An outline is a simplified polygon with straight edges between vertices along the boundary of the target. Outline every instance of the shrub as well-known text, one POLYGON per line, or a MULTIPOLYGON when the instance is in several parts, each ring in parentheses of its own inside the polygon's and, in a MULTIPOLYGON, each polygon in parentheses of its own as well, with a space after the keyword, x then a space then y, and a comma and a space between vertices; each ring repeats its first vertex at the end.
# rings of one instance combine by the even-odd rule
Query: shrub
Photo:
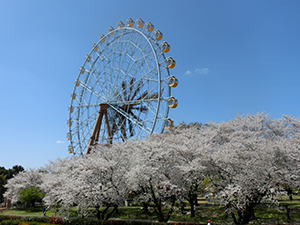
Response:
POLYGON ((147 221, 143 221, 123 220, 111 220, 105 221, 90 219, 86 219, 72 218, 62 223, 65 225, 158 225, 154 222, 147 221))
POLYGON ((20 216, 4 215, 0 215, 0 224, 16 224, 13 222, 9 223, 9 221, 19 221, 20 223, 21 218, 20 216))
POLYGON ((0 215, 0 224, 3 220, 7 220, 7 216, 0 215))
POLYGON ((21 216, 11 215, 6 215, 5 217, 5 215, 3 216, 7 219, 5 220, 21 220, 21 216))
POLYGON ((22 221, 18 220, 4 220, 0 223, 3 225, 17 225, 22 221))
POLYGON ((199 223, 189 222, 168 222, 168 224, 173 225, 201 225, 199 223))
POLYGON ((49 217, 32 216, 31 216, 25 216, 27 217, 23 217, 22 220, 23 221, 35 222, 44 223, 50 223, 50 221, 49 217))
POLYGON ((49 217, 51 225, 52 224, 63 224, 63 220, 62 217, 49 217))

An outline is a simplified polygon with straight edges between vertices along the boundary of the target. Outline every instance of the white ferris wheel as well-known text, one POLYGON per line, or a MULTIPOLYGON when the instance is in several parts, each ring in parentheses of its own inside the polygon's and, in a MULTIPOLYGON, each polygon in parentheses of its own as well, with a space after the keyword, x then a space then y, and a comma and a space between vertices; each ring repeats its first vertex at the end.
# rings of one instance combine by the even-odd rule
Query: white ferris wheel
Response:
POLYGON ((170 51, 170 45, 162 40, 163 34, 158 30, 154 31, 154 26, 149 22, 145 24, 142 19, 137 19, 135 23, 132 19, 128 19, 125 26, 120 20, 117 29, 110 27, 107 35, 100 35, 99 41, 93 45, 90 53, 86 55, 84 62, 80 68, 71 97, 71 102, 69 108, 69 117, 67 121, 68 131, 67 138, 70 142, 69 153, 78 156, 91 153, 95 145, 109 146, 113 143, 130 139, 143 139, 153 133, 162 133, 174 123, 168 118, 169 108, 177 108, 178 100, 171 95, 171 88, 177 87, 178 81, 175 77, 170 75, 170 71, 175 65, 175 60, 164 55, 170 51))

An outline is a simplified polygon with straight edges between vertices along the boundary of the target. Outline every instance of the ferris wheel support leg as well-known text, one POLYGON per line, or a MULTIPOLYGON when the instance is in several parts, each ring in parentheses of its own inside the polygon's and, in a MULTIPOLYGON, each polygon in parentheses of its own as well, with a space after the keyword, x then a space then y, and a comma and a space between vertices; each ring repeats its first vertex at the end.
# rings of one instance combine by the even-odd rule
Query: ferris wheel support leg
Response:
MULTIPOLYGON (((89 144, 87 149, 86 154, 90 154, 91 152, 91 148, 94 144, 95 146, 95 138, 97 134, 99 137, 99 131, 100 129, 103 116, 103 111, 101 111, 101 106, 100 108, 96 122, 94 128, 93 132, 90 138, 89 144)), ((97 138, 98 140, 98 137, 97 138)))
POLYGON ((109 146, 113 145, 112 144, 112 137, 110 131, 109 123, 108 120, 107 111, 106 110, 104 116, 105 114, 105 119, 107 130, 108 138, 109 146))
POLYGON ((97 117, 93 132, 90 139, 89 144, 87 149, 86 154, 90 154, 91 152, 91 147, 97 144, 99 139, 100 132, 103 116, 104 114, 105 118, 105 121, 107 130, 109 146, 112 144, 112 138, 110 133, 110 129, 108 121, 107 110, 107 104, 100 104, 100 108, 99 110, 98 117, 97 117))

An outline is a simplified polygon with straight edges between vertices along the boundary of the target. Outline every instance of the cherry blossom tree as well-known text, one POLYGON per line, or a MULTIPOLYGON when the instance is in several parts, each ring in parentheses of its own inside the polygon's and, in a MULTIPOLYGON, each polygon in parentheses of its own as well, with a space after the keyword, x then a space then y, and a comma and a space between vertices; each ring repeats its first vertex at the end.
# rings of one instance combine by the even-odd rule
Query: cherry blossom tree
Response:
POLYGON ((172 164, 173 157, 169 153, 167 146, 163 144, 163 138, 158 135, 154 135, 146 140, 132 142, 130 143, 131 153, 131 166, 126 176, 129 185, 133 191, 137 192, 139 201, 146 203, 152 202, 154 206, 154 210, 159 222, 166 222, 171 216, 177 196, 180 191, 180 187, 176 186, 172 181, 173 173, 175 173, 172 164), (163 210, 163 206, 170 206, 167 215, 164 215, 163 210))
POLYGON ((124 177, 127 166, 126 159, 123 155, 124 153, 117 143, 116 143, 113 148, 103 148, 96 153, 79 158, 74 158, 70 160, 60 160, 49 165, 47 169, 49 172, 44 178, 41 188, 47 193, 44 199, 47 205, 54 206, 59 203, 61 209, 67 209, 75 205, 77 206, 79 212, 84 216, 88 215, 89 208, 94 207, 98 218, 106 220, 117 211, 117 207, 124 204, 126 195, 129 193, 124 177), (104 210, 100 212, 100 206, 105 206, 104 210), (109 207, 113 207, 113 210, 109 212, 109 207))
MULTIPOLYGON (((209 160, 207 167, 210 167, 210 175, 215 186, 220 190, 222 202, 226 207, 226 211, 233 219, 236 224, 247 224, 254 216, 254 210, 255 204, 265 200, 274 201, 273 195, 282 187, 282 178, 285 177, 284 182, 291 181, 291 177, 287 174, 294 176, 293 180, 299 182, 299 174, 294 172, 292 168, 299 168, 299 141, 295 141, 290 130, 290 125, 282 127, 282 121, 278 122, 269 119, 268 115, 260 114, 244 116, 238 116, 233 120, 218 124, 211 123, 205 131, 211 136, 211 147, 206 150, 209 160), (282 134, 287 132, 287 136, 282 134)), ((295 131, 295 136, 298 136, 299 131, 295 131)), ((286 121, 287 119, 281 119, 286 121)))
POLYGON ((69 206, 73 206, 75 204, 76 194, 72 191, 76 190, 75 185, 71 179, 71 176, 73 172, 73 169, 77 167, 77 163, 78 158, 68 159, 69 158, 62 159, 58 158, 58 159, 49 162, 43 169, 45 172, 44 176, 42 177, 42 181, 41 188, 46 194, 43 200, 45 204, 50 207, 54 207, 58 206, 64 208, 69 206))
POLYGON ((170 135, 167 135, 163 138, 165 139, 164 143, 166 144, 168 149, 171 153, 173 158, 173 165, 176 170, 176 174, 174 178, 176 179, 176 183, 180 184, 183 188, 184 192, 182 194, 189 203, 191 207, 191 217, 195 217, 195 207, 198 203, 197 201, 198 193, 200 186, 203 182, 207 174, 206 166, 204 166, 206 160, 206 156, 203 151, 209 146, 209 140, 205 135, 201 135, 202 133, 202 126, 191 126, 189 127, 182 127, 179 129, 173 129, 170 135))
POLYGON ((300 121, 293 117, 285 116, 284 115, 282 119, 273 121, 271 129, 274 137, 276 135, 277 146, 279 150, 276 151, 277 155, 276 164, 278 167, 277 172, 278 182, 282 187, 288 194, 292 201, 292 189, 294 188, 299 189, 300 165, 299 151, 300 141, 300 121))
POLYGON ((43 173, 39 170, 33 169, 29 169, 31 170, 20 172, 13 177, 6 182, 8 183, 4 186, 7 190, 4 194, 5 197, 11 196, 12 202, 13 203, 18 201, 20 196, 19 193, 24 190, 32 187, 39 188, 39 187, 42 182, 42 177, 43 173))

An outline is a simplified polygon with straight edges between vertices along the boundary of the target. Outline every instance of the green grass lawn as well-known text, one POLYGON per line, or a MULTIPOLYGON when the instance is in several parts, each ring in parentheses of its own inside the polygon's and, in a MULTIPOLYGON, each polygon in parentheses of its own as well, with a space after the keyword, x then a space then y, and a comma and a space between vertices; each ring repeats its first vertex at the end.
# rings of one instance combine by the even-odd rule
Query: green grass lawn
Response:
MULTIPOLYGON (((256 206, 255 210, 255 214, 256 220, 253 221, 254 224, 269 223, 280 223, 291 222, 287 220, 286 208, 285 207, 287 204, 291 209, 290 213, 291 221, 296 221, 300 222, 300 201, 287 201, 287 199, 282 199, 279 204, 283 206, 279 208, 274 206, 262 204, 256 206)), ((212 220, 214 224, 233 224, 231 217, 226 218, 224 212, 224 208, 218 205, 202 204, 204 205, 197 206, 196 211, 196 215, 193 219, 187 214, 180 214, 176 209, 170 219, 170 221, 195 222, 206 223, 208 219, 212 220)), ((119 207, 119 213, 114 215, 113 218, 130 219, 157 220, 153 210, 150 210, 150 215, 145 215, 141 210, 141 206, 133 206, 131 207, 119 207)), ((42 208, 32 208, 28 209, 11 209, 1 210, 0 215, 22 215, 39 216, 43 216, 42 208)), ((47 210, 47 216, 55 216, 54 210, 47 210)), ((76 209, 72 207, 71 212, 72 210, 71 216, 77 216, 76 209)), ((184 208, 188 211, 191 209, 188 207, 184 208)), ((166 214, 168 209, 164 208, 166 214)), ((95 211, 91 208, 91 212, 95 211)))
MULTIPOLYGON (((195 222, 206 223, 208 219, 212 220, 215 224, 230 223, 234 223, 231 217, 226 218, 224 212, 224 208, 220 206, 216 205, 206 205, 204 206, 198 206, 196 209, 196 215, 194 218, 190 218, 190 215, 184 215, 176 212, 171 215, 170 221, 195 222)), ((280 211, 278 208, 269 207, 265 205, 258 205, 255 210, 255 214, 256 220, 252 221, 259 224, 264 223, 283 223, 288 221, 286 216, 286 212, 283 207, 280 211)), ((150 216, 146 216, 141 212, 140 207, 121 207, 117 216, 119 218, 123 218, 152 220, 156 220, 154 213, 155 212, 151 212, 150 216)), ((290 214, 291 220, 300 222, 300 213, 296 211, 291 211, 290 214)), ((188 206, 186 209, 189 210, 188 206)))
MULTIPOLYGON (((289 201, 290 203, 289 199, 289 196, 283 195, 282 196, 278 196, 276 199, 279 201, 289 201)), ((300 195, 293 195, 293 201, 300 201, 300 195)))
MULTIPOLYGON (((42 208, 31 208, 23 209, 25 208, 22 208, 18 209, 10 209, 2 210, 0 211, 0 215, 21 215, 38 216, 43 216, 42 208)), ((47 210, 46 216, 54 216, 55 214, 53 210, 47 210)))

